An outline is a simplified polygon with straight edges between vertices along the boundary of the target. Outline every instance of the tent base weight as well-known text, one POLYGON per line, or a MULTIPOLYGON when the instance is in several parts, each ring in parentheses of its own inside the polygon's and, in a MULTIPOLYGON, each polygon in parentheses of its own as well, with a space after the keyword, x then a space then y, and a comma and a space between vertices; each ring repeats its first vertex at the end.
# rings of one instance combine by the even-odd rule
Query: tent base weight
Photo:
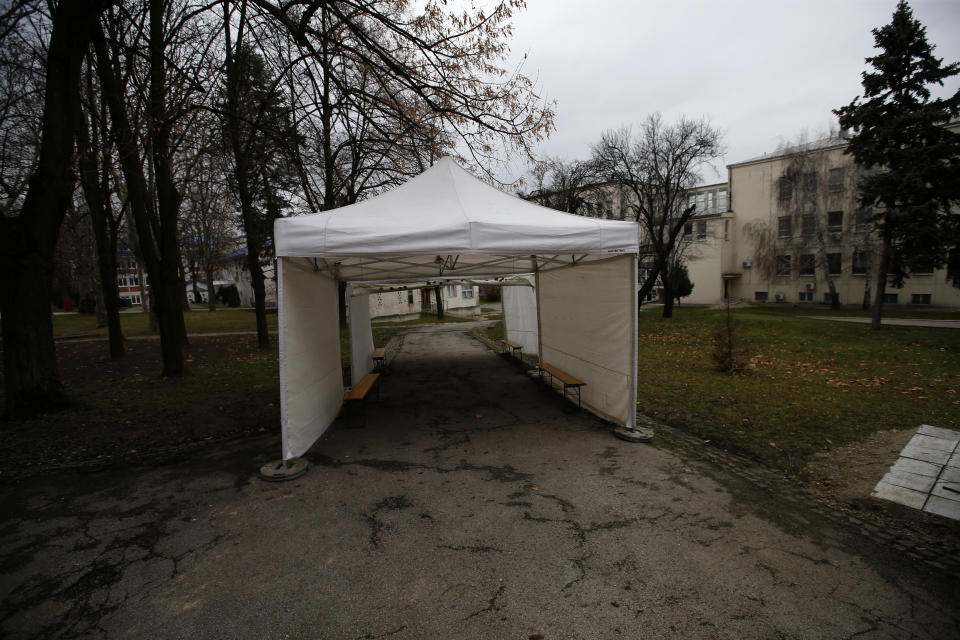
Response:
POLYGON ((652 440, 654 436, 653 430, 635 428, 631 429, 623 426, 617 426, 613 432, 616 437, 629 442, 648 442, 652 440))
POLYGON ((308 466, 306 459, 302 458, 293 458, 287 461, 282 460, 269 463, 261 467, 259 473, 261 478, 268 481, 289 481, 300 477, 306 473, 308 466))

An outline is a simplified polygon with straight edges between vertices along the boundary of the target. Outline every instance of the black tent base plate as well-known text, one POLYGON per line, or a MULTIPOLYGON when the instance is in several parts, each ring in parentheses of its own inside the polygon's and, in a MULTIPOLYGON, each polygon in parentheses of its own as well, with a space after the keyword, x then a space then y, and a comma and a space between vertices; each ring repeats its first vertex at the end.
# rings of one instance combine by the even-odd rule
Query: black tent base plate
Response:
POLYGON ((615 436, 625 441, 632 442, 648 442, 652 440, 654 436, 653 431, 646 429, 629 429, 622 426, 617 426, 613 432, 615 436))
POLYGON ((304 475, 308 468, 308 462, 303 458, 293 458, 285 461, 281 460, 272 462, 262 466, 259 473, 262 479, 275 482, 292 480, 300 477, 304 475))

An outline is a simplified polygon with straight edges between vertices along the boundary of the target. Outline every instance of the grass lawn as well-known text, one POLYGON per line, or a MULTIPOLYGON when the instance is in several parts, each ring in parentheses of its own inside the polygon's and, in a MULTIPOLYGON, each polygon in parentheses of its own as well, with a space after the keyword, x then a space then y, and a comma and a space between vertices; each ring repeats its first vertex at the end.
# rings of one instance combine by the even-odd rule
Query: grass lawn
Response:
MULTIPOLYGON (((253 310, 219 308, 213 313, 198 310, 186 312, 184 316, 188 334, 198 334, 224 332, 256 331, 256 319, 253 310)), ((81 315, 76 314, 62 314, 53 316, 54 337, 87 335, 92 336, 107 335, 107 328, 97 328, 95 315, 81 315)), ((124 312, 119 315, 125 337, 149 335, 148 315, 141 312, 124 312)), ((267 314, 268 327, 272 330, 277 328, 277 314, 267 314)))
POLYGON ((734 309, 737 331, 750 357, 750 368, 742 375, 731 376, 714 371, 712 335, 723 326, 725 311, 677 308, 673 320, 661 320, 658 308, 639 314, 639 360, 638 409, 644 413, 786 469, 797 470, 804 459, 813 452, 860 439, 878 430, 913 427, 926 423, 948 428, 960 428, 960 330, 904 327, 887 327, 875 333, 867 326, 798 318, 800 311, 775 308, 734 309))

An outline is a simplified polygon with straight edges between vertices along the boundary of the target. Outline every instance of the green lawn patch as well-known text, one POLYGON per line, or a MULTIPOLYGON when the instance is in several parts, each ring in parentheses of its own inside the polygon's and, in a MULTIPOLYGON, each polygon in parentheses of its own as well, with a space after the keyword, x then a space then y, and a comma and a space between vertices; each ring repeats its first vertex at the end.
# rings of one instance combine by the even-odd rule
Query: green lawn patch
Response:
POLYGON ((901 327, 887 327, 876 333, 866 325, 838 323, 801 318, 792 312, 767 307, 734 310, 739 336, 747 347, 750 365, 745 374, 733 376, 717 372, 711 359, 713 334, 722 327, 725 311, 681 308, 672 320, 662 320, 655 310, 639 314, 638 408, 642 412, 718 443, 747 453, 782 468, 796 470, 810 453, 854 441, 880 430, 908 428, 927 423, 947 428, 960 427, 960 330, 901 327))

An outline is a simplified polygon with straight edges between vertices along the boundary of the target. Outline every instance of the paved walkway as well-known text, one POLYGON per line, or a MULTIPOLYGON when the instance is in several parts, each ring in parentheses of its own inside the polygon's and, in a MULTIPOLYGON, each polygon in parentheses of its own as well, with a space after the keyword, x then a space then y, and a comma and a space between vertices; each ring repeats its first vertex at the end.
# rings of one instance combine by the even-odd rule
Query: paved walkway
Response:
MULTIPOLYGON (((926 327, 943 328, 960 329, 960 320, 913 319, 905 318, 889 318, 883 317, 881 325, 896 326, 926 327)), ((871 319, 867 317, 814 316, 799 316, 802 317, 812 319, 865 324, 871 324, 871 319)))
POLYGON ((568 414, 560 400, 452 325, 407 332, 384 378, 381 403, 370 405, 366 429, 332 428, 307 456, 313 467, 302 479, 279 485, 261 482, 252 471, 280 452, 276 437, 240 441, 218 452, 162 467, 51 476, 0 489, 3 524, 0 528, 0 636, 66 638, 586 638, 948 638, 960 633, 954 578, 890 552, 798 504, 787 504, 713 465, 663 449, 615 440, 606 425, 585 413, 568 414))

